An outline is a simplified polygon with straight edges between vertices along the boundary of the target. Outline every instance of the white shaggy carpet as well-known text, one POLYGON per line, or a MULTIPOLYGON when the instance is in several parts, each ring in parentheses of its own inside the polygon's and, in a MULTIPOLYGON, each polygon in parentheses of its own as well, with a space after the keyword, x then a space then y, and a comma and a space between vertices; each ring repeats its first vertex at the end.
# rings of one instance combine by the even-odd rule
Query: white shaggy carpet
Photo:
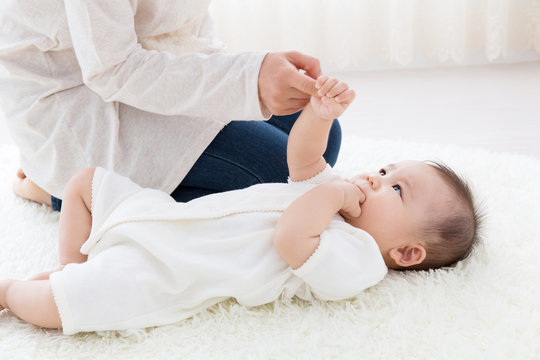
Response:
MULTIPOLYGON (((459 264, 454 269, 413 273, 390 273, 385 280, 354 299, 332 303, 293 301, 288 303, 281 301, 255 308, 245 308, 232 301, 219 304, 192 318, 174 325, 131 331, 92 333, 64 336, 57 330, 46 330, 26 324, 7 311, 0 313, 0 359, 70 359, 77 358, 100 359, 347 359, 539 359, 540 329, 539 289, 540 285, 540 161, 528 157, 447 146, 346 137, 337 169, 347 176, 363 167, 378 169, 381 165, 401 159, 441 159, 469 178, 482 202, 487 215, 483 232, 484 243, 469 260, 459 264)), ((57 265, 56 238, 58 231, 58 214, 45 207, 19 199, 11 191, 11 181, 18 164, 16 150, 9 146, 0 147, 0 277, 22 278, 57 265)))

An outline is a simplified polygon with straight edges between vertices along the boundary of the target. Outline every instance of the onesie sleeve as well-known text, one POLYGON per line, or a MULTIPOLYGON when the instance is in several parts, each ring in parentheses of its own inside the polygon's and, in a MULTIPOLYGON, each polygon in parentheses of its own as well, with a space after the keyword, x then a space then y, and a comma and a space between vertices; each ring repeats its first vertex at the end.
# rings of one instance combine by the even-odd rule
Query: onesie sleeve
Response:
POLYGON ((335 173, 335 170, 327 163, 326 166, 322 171, 310 178, 298 181, 294 181, 288 178, 288 184, 308 184, 317 185, 330 182, 336 180, 341 179, 341 177, 335 173))
MULTIPOLYGON (((220 52, 205 54, 187 51, 183 54, 174 54, 164 51, 145 50, 139 42, 135 28, 135 16, 137 12, 137 1, 127 0, 64 0, 66 15, 74 50, 80 66, 84 83, 107 102, 118 101, 142 110, 163 115, 179 115, 222 119, 225 112, 229 119, 248 120, 264 120, 258 97, 258 74, 266 52, 250 52, 235 54, 220 52)), ((203 35, 210 33, 207 23, 203 23, 203 35)))
POLYGON ((337 217, 331 221, 329 226, 320 236, 319 246, 307 261, 298 269, 292 270, 294 274, 304 280, 309 287, 314 297, 321 300, 340 300, 356 296, 366 289, 374 285, 383 279, 387 273, 387 269, 379 249, 373 238, 367 232, 349 225, 337 217))

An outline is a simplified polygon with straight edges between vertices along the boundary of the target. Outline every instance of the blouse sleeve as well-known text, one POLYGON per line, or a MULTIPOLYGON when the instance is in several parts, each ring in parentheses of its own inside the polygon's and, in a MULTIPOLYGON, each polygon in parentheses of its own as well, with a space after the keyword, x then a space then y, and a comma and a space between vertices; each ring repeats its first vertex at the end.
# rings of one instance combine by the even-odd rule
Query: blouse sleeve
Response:
POLYGON ((199 37, 207 38, 210 42, 209 48, 210 52, 222 52, 226 51, 226 46, 224 43, 217 39, 215 32, 215 28, 213 20, 209 12, 207 11, 203 22, 199 32, 199 37))
POLYGON ((340 300, 355 296, 382 280, 387 273, 387 268, 375 240, 367 232, 349 225, 336 216, 325 231, 321 233, 319 246, 307 261, 298 269, 292 270, 294 274, 304 280, 309 287, 313 296, 321 300, 340 300))
POLYGON ((75 53, 81 69, 84 83, 106 101, 118 101, 145 111, 166 115, 180 115, 198 117, 221 118, 224 112, 231 119, 263 119, 258 96, 258 73, 266 52, 255 52, 236 54, 217 52, 206 54, 189 52, 178 55, 165 52, 144 49, 138 42, 135 26, 136 1, 126 0, 65 0, 65 10, 75 53))

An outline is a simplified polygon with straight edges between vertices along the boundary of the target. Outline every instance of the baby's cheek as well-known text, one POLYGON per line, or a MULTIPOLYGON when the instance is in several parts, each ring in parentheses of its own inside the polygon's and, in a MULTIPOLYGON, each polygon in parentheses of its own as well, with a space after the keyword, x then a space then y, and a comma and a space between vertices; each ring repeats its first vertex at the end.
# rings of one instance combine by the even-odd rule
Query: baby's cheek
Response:
POLYGON ((384 226, 389 224, 397 215, 397 210, 395 205, 390 201, 388 201, 388 197, 384 196, 379 197, 375 196, 371 196, 366 201, 367 205, 366 210, 369 214, 368 220, 372 226, 384 226))
POLYGON ((373 227, 378 224, 379 212, 379 208, 370 205, 368 200, 361 205, 361 211, 360 220, 362 229, 366 230, 373 227))
POLYGON ((351 182, 360 183, 358 182, 366 181, 367 175, 366 173, 361 173, 354 176, 350 179, 351 182))

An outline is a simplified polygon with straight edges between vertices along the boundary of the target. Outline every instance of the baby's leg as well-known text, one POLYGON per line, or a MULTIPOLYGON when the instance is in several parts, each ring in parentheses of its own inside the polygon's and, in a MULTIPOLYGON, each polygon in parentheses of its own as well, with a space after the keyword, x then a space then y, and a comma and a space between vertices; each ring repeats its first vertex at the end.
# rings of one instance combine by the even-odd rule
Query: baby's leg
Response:
POLYGON ((87 240, 90 233, 92 221, 91 210, 92 186, 92 182, 95 169, 86 169, 81 171, 71 178, 66 187, 63 197, 63 203, 60 216, 59 231, 59 248, 60 264, 65 265, 71 263, 81 263, 86 261, 87 256, 80 253, 80 249, 83 243, 87 240))
POLYGON ((60 328, 62 325, 58 310, 52 292, 49 280, 18 281, 16 280, 0 280, 0 310, 4 308, 11 310, 16 315, 20 318, 35 325, 50 328, 60 328))
POLYGON ((60 265, 58 268, 37 274, 27 280, 45 280, 54 272, 62 270, 64 266, 70 263, 81 263, 86 261, 87 256, 80 253, 80 249, 82 245, 87 239, 89 235, 92 221, 91 214, 92 178, 93 180, 94 169, 86 169, 73 176, 67 185, 64 194, 64 204, 60 215, 59 234, 59 249, 60 265))

